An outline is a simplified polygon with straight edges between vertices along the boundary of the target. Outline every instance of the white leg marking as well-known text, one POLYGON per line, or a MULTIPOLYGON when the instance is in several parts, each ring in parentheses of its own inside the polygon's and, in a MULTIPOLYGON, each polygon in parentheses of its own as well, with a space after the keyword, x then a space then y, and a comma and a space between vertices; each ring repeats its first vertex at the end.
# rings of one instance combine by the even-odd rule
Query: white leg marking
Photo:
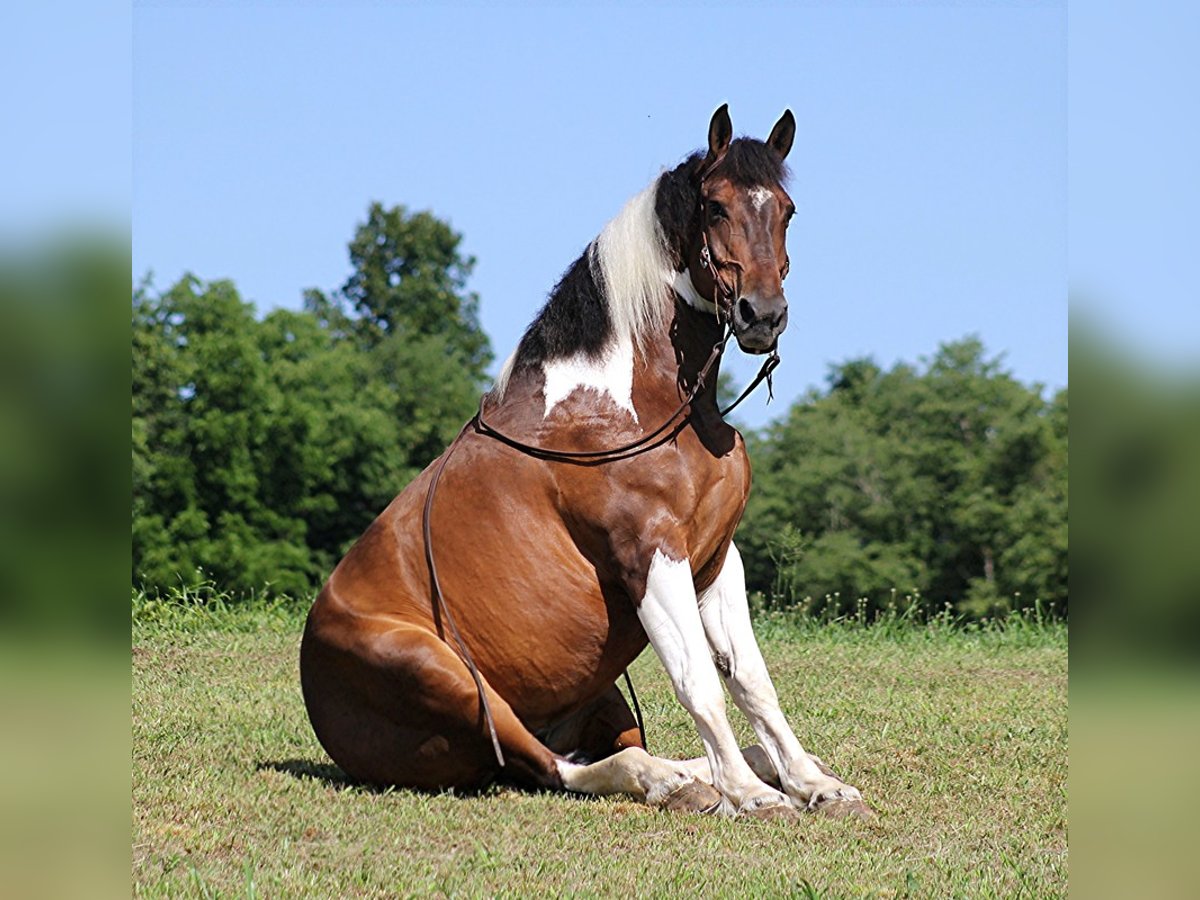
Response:
POLYGON ((756 778, 743 756, 727 719, 724 694, 708 648, 688 560, 674 561, 657 550, 649 568, 646 594, 637 610, 650 642, 671 678, 678 700, 692 715, 702 738, 712 775, 713 786, 723 795, 735 812, 786 803, 788 799, 756 778))
POLYGON ((822 773, 803 748, 788 725, 779 707, 778 698, 751 627, 745 589, 744 571, 740 555, 735 546, 731 544, 721 572, 716 580, 699 598, 700 613, 713 656, 726 673, 726 681, 735 702, 750 722, 786 793, 799 803, 812 805, 835 798, 856 799, 861 797, 856 789, 822 773))
POLYGON ((638 419, 632 399, 634 353, 631 339, 617 339, 597 358, 593 359, 583 354, 544 363, 544 418, 549 416, 555 406, 564 401, 578 390, 593 390, 610 398, 616 406, 628 412, 636 423, 638 419))
POLYGON ((567 790, 579 793, 603 795, 618 793, 629 794, 654 806, 680 787, 693 780, 693 776, 683 765, 651 756, 640 748, 633 747, 621 751, 601 761, 587 765, 582 765, 559 759, 556 766, 567 790))

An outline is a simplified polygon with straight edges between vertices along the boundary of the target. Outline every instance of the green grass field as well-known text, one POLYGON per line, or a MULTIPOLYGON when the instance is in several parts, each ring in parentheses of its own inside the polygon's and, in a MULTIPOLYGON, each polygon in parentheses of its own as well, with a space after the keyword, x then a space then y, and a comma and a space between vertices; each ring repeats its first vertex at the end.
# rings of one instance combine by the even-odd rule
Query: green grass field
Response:
MULTIPOLYGON (((1056 897, 1067 893, 1067 634, 1065 626, 1024 621, 969 630, 892 621, 883 625, 790 623, 778 618, 759 623, 762 644, 786 712, 802 742, 860 788, 881 815, 867 822, 805 817, 800 823, 736 820, 659 812, 628 800, 527 793, 502 786, 473 797, 374 791, 346 783, 312 736, 299 691, 296 657, 302 616, 285 607, 199 612, 134 598, 132 883, 138 895, 204 896, 649 895, 860 897, 1056 897)), ((701 754, 700 742, 653 655, 645 653, 632 670, 655 754, 683 758, 701 754)), ((751 743, 748 727, 735 710, 735 728, 751 743)))

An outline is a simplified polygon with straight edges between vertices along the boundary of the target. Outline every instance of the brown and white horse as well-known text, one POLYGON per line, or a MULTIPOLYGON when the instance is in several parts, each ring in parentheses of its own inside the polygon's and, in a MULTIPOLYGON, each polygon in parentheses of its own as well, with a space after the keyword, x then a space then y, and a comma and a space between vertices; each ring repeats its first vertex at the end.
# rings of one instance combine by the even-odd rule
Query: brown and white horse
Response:
POLYGON ((311 608, 300 649, 301 681, 310 720, 323 747, 349 776, 369 782, 426 789, 473 788, 500 776, 530 786, 597 794, 626 792, 655 805, 768 815, 799 808, 865 812, 859 793, 806 753, 785 720, 750 625, 741 559, 731 540, 750 489, 750 467, 741 437, 717 410, 715 360, 726 322, 743 351, 772 352, 788 318, 782 282, 787 273, 786 228, 795 208, 783 186, 796 123, 787 110, 764 142, 733 136, 726 106, 710 122, 707 153, 696 153, 633 198, 568 269, 481 405, 481 413, 444 455, 394 499, 337 566, 311 608), (650 757, 615 680, 650 642, 699 731, 707 756, 688 762, 650 757), (721 677, 761 743, 740 751, 727 718, 721 677), (612 457, 603 451, 632 444, 637 447, 612 457))

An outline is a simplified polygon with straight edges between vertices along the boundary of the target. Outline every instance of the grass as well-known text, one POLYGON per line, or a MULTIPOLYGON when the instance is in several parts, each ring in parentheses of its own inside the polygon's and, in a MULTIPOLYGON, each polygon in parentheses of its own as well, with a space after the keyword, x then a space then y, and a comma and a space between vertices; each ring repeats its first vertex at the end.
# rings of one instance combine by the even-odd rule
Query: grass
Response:
MULTIPOLYGON (((349 784, 325 756, 308 726, 298 686, 296 657, 302 614, 286 603, 227 606, 212 592, 156 600, 135 594, 133 642, 133 882, 141 896, 664 895, 795 895, 807 897, 1059 896, 1067 893, 1067 627, 1026 616, 964 629, 944 617, 922 624, 891 616, 872 626, 856 620, 817 623, 775 615, 760 620, 760 637, 787 715, 804 744, 861 789, 881 815, 868 823, 807 817, 799 823, 754 822, 662 813, 625 799, 535 794, 500 786, 475 797, 372 790, 349 784)), ((651 653, 632 667, 654 753, 671 757, 700 755, 700 741, 651 653)), ((750 731, 735 712, 735 726, 748 744, 750 731)))

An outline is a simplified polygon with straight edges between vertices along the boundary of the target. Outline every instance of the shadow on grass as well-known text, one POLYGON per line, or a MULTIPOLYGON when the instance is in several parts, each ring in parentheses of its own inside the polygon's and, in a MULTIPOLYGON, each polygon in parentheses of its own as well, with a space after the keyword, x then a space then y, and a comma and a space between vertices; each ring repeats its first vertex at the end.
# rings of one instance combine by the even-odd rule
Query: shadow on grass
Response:
POLYGON ((522 790, 519 786, 504 781, 495 781, 475 789, 456 789, 452 791, 415 789, 375 784, 354 779, 334 764, 318 762, 310 759, 287 759, 287 760, 257 762, 255 766, 256 772, 273 771, 288 775, 299 780, 314 780, 339 790, 377 794, 398 793, 411 793, 429 795, 451 793, 464 798, 482 798, 495 795, 503 788, 522 790))
POLYGON ((308 759, 286 759, 288 760, 258 762, 255 766, 256 771, 276 771, 301 780, 316 780, 334 788, 345 789, 364 790, 370 792, 383 792, 381 788, 353 779, 337 766, 329 763, 323 763, 308 759))

